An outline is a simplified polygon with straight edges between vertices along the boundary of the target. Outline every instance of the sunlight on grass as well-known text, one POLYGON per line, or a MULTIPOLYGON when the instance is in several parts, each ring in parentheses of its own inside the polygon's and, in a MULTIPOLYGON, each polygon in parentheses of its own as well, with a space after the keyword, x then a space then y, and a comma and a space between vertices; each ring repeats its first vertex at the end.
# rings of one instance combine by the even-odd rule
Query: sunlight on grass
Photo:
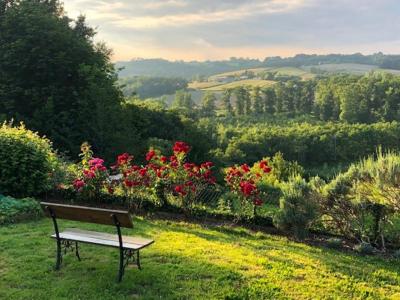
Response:
MULTIPOLYGON (((48 237, 53 230, 50 219, 0 228, 0 299, 42 299, 50 297, 60 299, 161 299, 328 299, 396 299, 400 294, 400 267, 398 263, 372 257, 362 257, 294 242, 282 237, 273 236, 261 233, 252 233, 242 228, 221 227, 217 228, 207 228, 182 222, 158 221, 150 221, 137 218, 135 222, 135 229, 124 233, 155 238, 156 243, 142 252, 142 263, 144 268, 141 272, 134 268, 129 268, 121 284, 116 283, 118 251, 114 249, 85 245, 81 247, 82 262, 78 262, 72 254, 66 256, 61 271, 57 272, 52 270, 55 257, 55 242, 48 237)), ((112 227, 66 222, 62 222, 62 228, 76 226, 87 229, 114 232, 112 227)))

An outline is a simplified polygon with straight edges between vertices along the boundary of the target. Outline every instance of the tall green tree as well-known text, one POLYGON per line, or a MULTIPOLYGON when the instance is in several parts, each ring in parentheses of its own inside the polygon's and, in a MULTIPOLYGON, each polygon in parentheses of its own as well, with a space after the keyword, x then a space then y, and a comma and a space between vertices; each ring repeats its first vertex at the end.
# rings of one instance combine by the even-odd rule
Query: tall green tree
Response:
POLYGON ((242 93, 244 101, 245 107, 245 113, 246 115, 250 115, 252 112, 252 104, 251 99, 252 101, 248 88, 244 87, 242 93))
POLYGON ((201 111, 203 116, 213 116, 215 115, 216 105, 216 99, 217 101, 215 94, 211 92, 206 92, 202 98, 201 103, 201 111))
POLYGON ((264 112, 270 114, 274 114, 276 110, 275 111, 276 102, 276 98, 275 89, 272 87, 267 87, 262 90, 264 103, 264 112))
POLYGON ((244 87, 240 86, 234 89, 235 100, 235 114, 239 116, 244 114, 245 110, 245 91, 244 87))
POLYGON ((56 147, 77 154, 81 142, 87 140, 93 144, 96 150, 106 150, 116 137, 110 133, 123 129, 118 116, 121 108, 122 95, 115 85, 117 77, 113 66, 110 61, 111 51, 103 44, 96 44, 93 40, 96 31, 86 25, 84 17, 80 17, 75 21, 67 17, 59 1, 51 0, 37 0, 33 1, 23 0, 0 0, 0 113, 7 118, 25 122, 29 128, 36 130, 52 139, 56 147))
POLYGON ((253 105, 253 111, 254 113, 259 115, 263 113, 264 112, 263 105, 263 100, 261 96, 261 90, 259 86, 255 86, 252 90, 251 95, 251 101, 253 105))
POLYGON ((228 116, 232 115, 233 111, 232 105, 231 102, 231 98, 232 90, 230 89, 225 89, 222 96, 222 103, 225 111, 228 116))
POLYGON ((320 119, 327 121, 328 120, 338 120, 340 111, 340 104, 338 94, 339 86, 334 85, 327 81, 320 81, 317 86, 315 96, 316 109, 320 119))
POLYGON ((187 111, 187 112, 191 112, 194 108, 195 103, 193 101, 190 93, 185 91, 186 90, 179 90, 175 92, 175 97, 172 103, 172 107, 178 109, 183 109, 187 111))

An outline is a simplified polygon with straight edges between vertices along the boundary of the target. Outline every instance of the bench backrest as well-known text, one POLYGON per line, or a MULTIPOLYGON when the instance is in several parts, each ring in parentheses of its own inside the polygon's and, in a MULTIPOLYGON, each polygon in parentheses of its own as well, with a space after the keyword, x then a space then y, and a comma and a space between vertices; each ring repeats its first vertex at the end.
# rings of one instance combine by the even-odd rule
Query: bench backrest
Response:
POLYGON ((41 202, 41 206, 45 213, 47 217, 52 217, 50 214, 50 210, 54 213, 56 218, 92 223, 108 225, 115 225, 113 216, 114 214, 119 223, 119 226, 129 228, 133 228, 132 220, 130 214, 126 211, 104 209, 88 207, 80 206, 68 205, 52 203, 45 202, 41 202))

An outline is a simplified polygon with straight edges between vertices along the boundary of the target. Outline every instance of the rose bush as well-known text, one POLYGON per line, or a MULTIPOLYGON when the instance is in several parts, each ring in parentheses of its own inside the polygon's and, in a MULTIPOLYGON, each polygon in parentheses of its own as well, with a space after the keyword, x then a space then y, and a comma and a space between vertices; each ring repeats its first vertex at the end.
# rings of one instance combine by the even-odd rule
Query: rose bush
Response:
POLYGON ((90 199, 96 199, 105 191, 112 192, 112 188, 110 184, 108 168, 104 165, 104 160, 100 158, 93 157, 93 153, 89 144, 85 143, 81 147, 81 163, 78 169, 77 178, 74 179, 72 184, 75 190, 84 196, 88 197, 90 199))
POLYGON ((153 149, 149 150, 145 157, 147 164, 143 166, 133 165, 133 157, 126 153, 119 156, 115 167, 122 176, 121 184, 128 198, 135 198, 150 194, 156 194, 156 187, 162 187, 164 192, 174 197, 178 200, 181 207, 187 212, 193 208, 198 190, 206 185, 215 183, 215 179, 211 170, 213 165, 210 161, 199 165, 186 161, 187 155, 190 150, 190 146, 183 142, 177 141, 173 147, 173 155, 168 158, 157 151, 153 149))
POLYGON ((260 191, 258 186, 262 179, 266 176, 271 172, 271 168, 266 160, 262 160, 253 164, 252 168, 246 164, 230 167, 225 170, 225 181, 231 191, 237 195, 240 201, 240 207, 239 211, 243 211, 245 208, 250 206, 253 210, 253 215, 255 215, 257 206, 261 206, 264 202, 264 195, 260 191))
POLYGON ((159 186, 163 189, 162 193, 177 200, 178 204, 183 208, 185 212, 190 212, 194 205, 200 191, 209 185, 215 184, 216 180, 212 173, 213 162, 205 162, 200 165, 187 161, 187 155, 190 150, 190 146, 183 142, 177 140, 172 149, 174 154, 169 157, 163 156, 158 150, 150 149, 146 154, 145 159, 147 163, 143 165, 138 165, 134 163, 134 157, 128 153, 124 153, 118 156, 116 162, 110 169, 116 174, 111 178, 108 170, 104 165, 104 160, 94 157, 89 145, 86 144, 82 145, 81 166, 77 177, 73 180, 73 185, 76 191, 80 193, 85 193, 92 197, 98 197, 100 192, 114 193, 114 191, 121 191, 126 198, 128 198, 131 205, 134 209, 139 209, 144 198, 159 196, 159 186))

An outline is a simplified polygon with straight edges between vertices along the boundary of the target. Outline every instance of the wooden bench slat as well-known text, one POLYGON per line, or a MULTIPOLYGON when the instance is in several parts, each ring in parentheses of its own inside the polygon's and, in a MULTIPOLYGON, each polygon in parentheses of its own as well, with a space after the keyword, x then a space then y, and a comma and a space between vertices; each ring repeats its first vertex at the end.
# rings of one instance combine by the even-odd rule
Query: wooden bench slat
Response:
MULTIPOLYGON (((74 229, 64 231, 59 234, 61 239, 65 239, 68 240, 100 245, 108 246, 113 247, 119 247, 118 237, 110 234, 105 234, 97 232, 87 231, 74 229)), ((153 240, 140 238, 122 236, 123 244, 123 248, 127 249, 138 250, 143 248, 153 243, 153 240), (140 243, 136 243, 135 241, 140 241, 140 243)), ((50 237, 56 238, 56 234, 54 234, 50 237)))
POLYGON ((121 227, 133 228, 132 220, 130 215, 127 211, 115 210, 104 209, 89 207, 69 205, 59 204, 55 203, 41 202, 41 205, 46 215, 46 216, 50 217, 50 213, 46 207, 49 207, 56 214, 56 218, 65 219, 76 221, 86 222, 99 224, 110 225, 115 225, 113 220, 112 215, 116 216, 119 222, 121 227))
MULTIPOLYGON (((94 237, 100 239, 116 241, 119 241, 117 235, 106 233, 100 232, 90 231, 74 228, 67 228, 67 229, 62 232, 64 232, 73 233, 84 236, 90 237, 94 237)), ((153 240, 140 237, 128 236, 122 236, 124 244, 126 242, 133 244, 136 244, 146 246, 154 242, 153 240)))

